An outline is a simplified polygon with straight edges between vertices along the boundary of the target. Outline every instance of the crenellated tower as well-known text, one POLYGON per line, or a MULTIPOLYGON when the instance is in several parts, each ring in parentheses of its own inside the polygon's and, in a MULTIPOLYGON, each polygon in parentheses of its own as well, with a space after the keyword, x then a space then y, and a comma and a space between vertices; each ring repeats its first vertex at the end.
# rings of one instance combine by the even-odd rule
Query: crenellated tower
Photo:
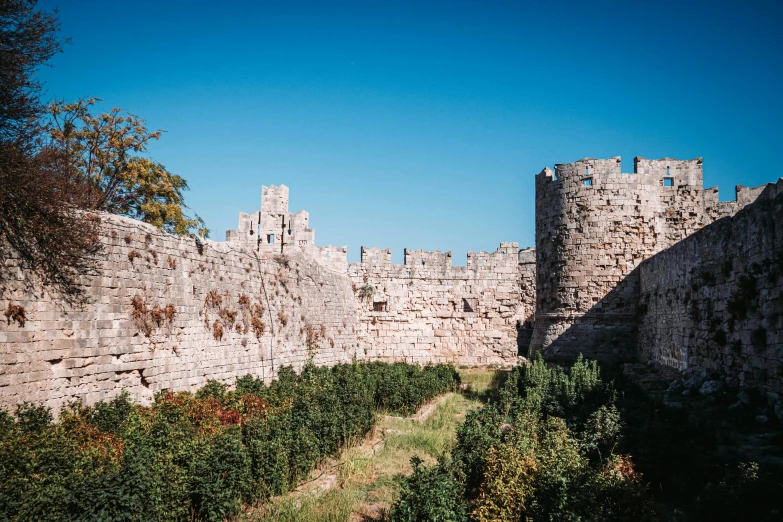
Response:
POLYGON ((633 174, 621 173, 621 157, 605 159, 584 159, 572 163, 555 165, 555 171, 546 168, 536 176, 536 315, 531 351, 542 350, 550 358, 573 358, 579 353, 604 359, 628 359, 634 357, 639 279, 635 269, 644 260, 679 241, 720 217, 733 214, 740 205, 734 202, 719 203, 717 189, 703 189, 702 159, 680 160, 669 158, 654 160, 635 157, 633 174))

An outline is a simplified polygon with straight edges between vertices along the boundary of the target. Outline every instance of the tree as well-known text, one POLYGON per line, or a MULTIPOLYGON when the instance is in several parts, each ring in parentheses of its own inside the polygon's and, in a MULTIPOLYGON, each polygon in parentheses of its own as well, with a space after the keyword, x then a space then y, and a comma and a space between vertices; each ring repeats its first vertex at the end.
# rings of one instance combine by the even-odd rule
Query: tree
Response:
POLYGON ((0 141, 5 145, 11 144, 29 153, 34 145, 38 134, 40 118, 46 108, 39 99, 41 84, 34 76, 35 70, 63 48, 56 35, 59 25, 55 13, 48 13, 36 10, 37 0, 0 0, 0 141))
POLYGON ((96 116, 89 111, 100 99, 90 98, 71 103, 55 102, 49 106, 51 146, 61 161, 58 169, 68 173, 69 177, 86 188, 85 206, 90 209, 126 215, 152 224, 170 233, 189 234, 194 228, 203 238, 209 234, 202 219, 195 215, 191 217, 186 214, 183 193, 188 187, 184 178, 169 172, 163 165, 141 155, 146 151, 149 141, 159 139, 163 131, 149 132, 143 119, 131 114, 124 114, 118 107, 96 116))
MULTIPOLYGON (((35 71, 61 49, 61 41, 57 39, 58 22, 55 14, 36 10, 36 0, 0 0, 0 292, 4 289, 14 265, 33 270, 44 284, 55 288, 69 301, 79 300, 84 296, 79 277, 95 272, 96 256, 100 250, 97 232, 99 223, 96 216, 79 212, 76 207, 85 199, 82 188, 57 169, 57 152, 42 146, 44 105, 40 100, 41 85, 34 77, 35 71)), ((26 284, 33 286, 32 278, 25 278, 26 284)))

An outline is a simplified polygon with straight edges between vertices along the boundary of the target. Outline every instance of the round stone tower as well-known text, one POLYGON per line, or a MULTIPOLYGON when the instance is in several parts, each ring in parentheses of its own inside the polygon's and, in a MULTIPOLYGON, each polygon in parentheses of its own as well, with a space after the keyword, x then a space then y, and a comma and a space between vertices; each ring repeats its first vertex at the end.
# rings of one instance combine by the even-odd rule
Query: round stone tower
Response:
POLYGON ((703 191, 701 158, 687 161, 671 159, 651 160, 635 157, 633 174, 622 174, 620 157, 606 159, 584 159, 573 163, 556 165, 554 174, 548 167, 536 176, 536 312, 531 351, 542 350, 547 358, 570 359, 581 353, 588 357, 603 359, 631 359, 635 355, 636 309, 639 291, 637 268, 640 262, 699 229, 713 219, 711 208, 717 205, 717 191, 703 191))

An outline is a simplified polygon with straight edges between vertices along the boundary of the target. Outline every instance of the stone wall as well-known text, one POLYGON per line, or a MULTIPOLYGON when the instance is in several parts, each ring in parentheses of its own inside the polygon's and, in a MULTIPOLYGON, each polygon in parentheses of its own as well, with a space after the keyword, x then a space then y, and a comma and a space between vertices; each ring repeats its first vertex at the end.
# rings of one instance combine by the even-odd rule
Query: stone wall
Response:
POLYGON ((90 302, 80 309, 67 308, 59 298, 38 289, 27 272, 9 267, 16 274, 16 281, 0 290, 0 306, 23 306, 25 319, 23 325, 11 318, 0 323, 0 407, 10 407, 26 399, 57 408, 77 397, 88 404, 115 396, 124 387, 136 400, 149 401, 154 392, 166 389, 194 389, 212 378, 227 382, 249 373, 266 378, 274 376, 281 365, 301 367, 310 354, 319 365, 365 358, 358 341, 359 325, 354 296, 348 276, 323 266, 317 259, 296 248, 287 248, 285 256, 255 248, 256 244, 204 242, 200 248, 194 239, 163 234, 153 227, 134 220, 104 214, 101 225, 104 248, 98 275, 84 280, 90 302))
POLYGON ((536 317, 531 349, 542 350, 551 358, 573 358, 580 352, 590 357, 623 359, 634 358, 636 351, 637 315, 636 305, 639 295, 639 275, 636 269, 642 261, 671 246, 720 217, 730 215, 757 196, 760 189, 738 189, 738 201, 719 203, 717 189, 703 189, 702 159, 684 161, 668 158, 657 160, 634 158, 634 174, 622 174, 620 157, 602 160, 586 159, 572 163, 556 165, 554 174, 548 167, 536 176, 536 254, 537 258, 536 317))
POLYGON ((405 250, 404 265, 391 264, 391 249, 362 248, 360 263, 349 263, 348 272, 353 282, 362 334, 362 345, 367 347, 367 356, 376 360, 420 362, 452 362, 464 365, 516 362, 520 342, 527 349, 526 324, 532 320, 535 295, 534 276, 535 267, 533 249, 519 251, 517 243, 502 243, 496 252, 468 253, 467 267, 452 266, 452 253, 405 250))
POLYGON ((534 303, 534 250, 519 251, 516 243, 503 243, 495 253, 469 253, 467 267, 451 267, 451 253, 405 250, 405 265, 392 265, 390 250, 362 249, 362 263, 347 264, 347 247, 316 246, 306 210, 289 214, 287 186, 262 188, 262 209, 250 214, 240 213, 238 229, 227 232, 225 244, 169 235, 139 221, 102 214, 101 233, 104 248, 97 275, 82 279, 89 301, 77 309, 66 306, 61 298, 42 290, 29 272, 12 265, 6 268, 15 276, 0 291, 0 307, 23 307, 25 320, 0 322, 0 407, 10 407, 24 400, 47 404, 56 410, 76 398, 88 404, 114 397, 124 388, 139 402, 148 402, 158 390, 196 389, 211 378, 229 383, 249 373, 269 380, 283 364, 300 368, 310 356, 317 365, 368 359, 424 363, 446 361, 464 364, 510 363, 516 360, 519 346, 528 347, 534 303))
POLYGON ((772 392, 783 392, 783 180, 758 189, 739 191, 737 201, 746 203, 759 198, 732 216, 721 219, 639 265, 641 301, 639 309, 639 345, 641 356, 681 370, 695 367, 722 374, 733 385, 761 386, 772 392))

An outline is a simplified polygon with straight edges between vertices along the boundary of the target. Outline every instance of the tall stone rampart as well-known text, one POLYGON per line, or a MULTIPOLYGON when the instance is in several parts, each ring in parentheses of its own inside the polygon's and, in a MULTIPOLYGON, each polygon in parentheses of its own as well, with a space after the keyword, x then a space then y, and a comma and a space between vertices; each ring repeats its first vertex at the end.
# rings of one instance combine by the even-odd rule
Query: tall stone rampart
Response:
POLYGON ((137 401, 148 402, 156 391, 196 389, 211 378, 229 383, 249 373, 269 380, 283 364, 299 368, 311 357, 316 364, 332 364, 357 359, 404 360, 420 363, 447 361, 468 364, 515 362, 520 341, 527 347, 533 311, 535 266, 533 249, 519 251, 516 243, 502 243, 496 252, 469 252, 467 267, 452 267, 450 253, 405 250, 405 265, 391 264, 391 250, 362 248, 361 263, 347 263, 347 247, 316 246, 307 211, 288 213, 288 187, 263 187, 261 211, 240 214, 238 228, 227 232, 225 244, 169 235, 147 224, 117 216, 101 215, 101 239, 104 249, 96 275, 82 278, 88 301, 78 308, 69 307, 59 297, 41 289, 31 272, 12 265, 5 268, 15 275, 0 290, 0 302, 4 308, 22 307, 25 319, 17 321, 12 317, 0 325, 0 407, 8 407, 25 400, 51 405, 55 410, 76 398, 88 404, 113 397, 126 388, 137 401))
POLYGON ((746 205, 732 217, 721 219, 640 264, 639 348, 641 357, 676 369, 699 368, 722 375, 732 385, 761 387, 772 393, 783 392, 783 178, 776 183, 752 189, 738 188, 737 205, 746 205))
POLYGON ((101 233, 104 249, 97 275, 83 279, 89 301, 81 308, 71 308, 55 295, 40 290, 29 272, 10 266, 17 278, 0 290, 0 304, 24 307, 24 323, 9 319, 0 323, 0 407, 10 407, 26 399, 57 408, 76 398, 88 403, 113 397, 124 388, 138 401, 148 402, 156 391, 192 389, 211 379, 229 382, 248 373, 271 379, 283 364, 300 368, 311 355, 317 364, 330 364, 365 358, 358 345, 359 322, 350 280, 345 273, 333 271, 302 250, 288 249, 284 256, 248 245, 206 241, 199 246, 194 239, 171 236, 143 223, 118 216, 102 215, 101 233))
POLYGON ((524 336, 526 322, 532 320, 535 288, 534 277, 535 266, 530 253, 520 254, 517 243, 502 243, 496 252, 469 252, 467 266, 452 266, 452 253, 431 252, 405 249, 404 265, 391 264, 391 249, 362 248, 361 263, 349 263, 348 272, 353 281, 363 338, 368 357, 376 360, 422 362, 452 362, 462 364, 508 363, 517 360, 519 339, 524 336))
POLYGON ((752 191, 738 191, 737 202, 719 203, 717 189, 703 189, 702 160, 648 159, 635 157, 633 174, 622 173, 620 157, 606 159, 585 159, 572 163, 555 165, 555 173, 547 168, 536 176, 536 249, 537 263, 536 318, 531 350, 543 350, 550 358, 573 358, 580 352, 591 357, 625 359, 635 357, 639 279, 636 269, 642 261, 671 246, 720 217, 731 215, 754 197, 752 191))

